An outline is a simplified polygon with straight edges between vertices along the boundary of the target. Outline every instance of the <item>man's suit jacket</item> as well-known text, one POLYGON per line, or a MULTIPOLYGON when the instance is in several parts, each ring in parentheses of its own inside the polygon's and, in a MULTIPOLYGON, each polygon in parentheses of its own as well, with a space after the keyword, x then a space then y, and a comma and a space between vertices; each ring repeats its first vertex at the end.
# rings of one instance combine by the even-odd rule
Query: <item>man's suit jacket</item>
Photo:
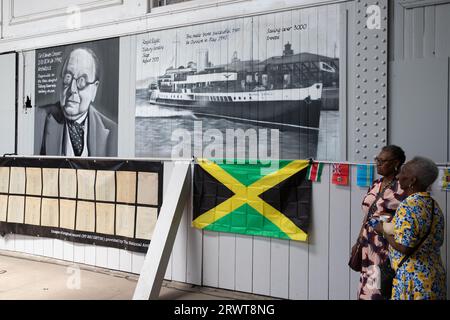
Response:
MULTIPOLYGON (((88 133, 87 142, 88 156, 93 157, 117 157, 117 151, 118 131, 117 124, 103 115, 91 105, 88 112, 88 133)), ((64 155, 65 144, 68 137, 66 137, 65 118, 63 113, 59 104, 55 104, 37 108, 36 115, 36 124, 40 121, 44 121, 43 132, 41 137, 40 155, 53 155, 55 156, 64 155)))

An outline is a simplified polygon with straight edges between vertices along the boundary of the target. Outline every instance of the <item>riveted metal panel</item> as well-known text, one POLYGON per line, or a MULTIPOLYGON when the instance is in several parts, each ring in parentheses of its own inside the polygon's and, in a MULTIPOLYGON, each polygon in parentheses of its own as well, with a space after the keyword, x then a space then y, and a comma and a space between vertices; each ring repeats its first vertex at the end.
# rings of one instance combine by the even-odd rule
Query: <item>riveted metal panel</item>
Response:
POLYGON ((355 61, 355 101, 352 112, 354 125, 354 132, 350 136, 350 152, 350 158, 356 161, 370 161, 381 149, 387 142, 387 102, 388 44, 388 0, 356 0, 355 61))

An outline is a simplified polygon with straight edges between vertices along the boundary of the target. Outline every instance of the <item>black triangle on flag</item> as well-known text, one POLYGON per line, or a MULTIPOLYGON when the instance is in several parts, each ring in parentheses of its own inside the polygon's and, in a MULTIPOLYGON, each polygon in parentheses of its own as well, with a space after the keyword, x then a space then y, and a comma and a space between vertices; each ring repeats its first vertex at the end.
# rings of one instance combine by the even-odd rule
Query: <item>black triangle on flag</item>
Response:
POLYGON ((193 211, 193 218, 194 220, 201 215, 209 211, 234 196, 234 193, 230 190, 224 185, 203 169, 200 165, 196 165, 194 172, 194 188, 193 211))
POLYGON ((259 196, 262 199, 284 215, 303 231, 307 233, 310 223, 310 212, 312 192, 312 182, 307 179, 306 180, 307 170, 302 170, 259 196))

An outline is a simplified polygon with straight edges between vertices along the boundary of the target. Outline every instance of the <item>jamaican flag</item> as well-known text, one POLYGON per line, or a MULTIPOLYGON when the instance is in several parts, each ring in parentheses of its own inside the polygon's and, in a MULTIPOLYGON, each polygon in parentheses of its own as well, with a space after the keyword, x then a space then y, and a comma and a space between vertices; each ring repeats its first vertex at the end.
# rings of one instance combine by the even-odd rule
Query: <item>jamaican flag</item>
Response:
POLYGON ((306 241, 309 222, 311 198, 311 183, 306 177, 310 161, 306 160, 286 161, 277 161, 278 166, 257 164, 228 164, 221 162, 201 159, 195 167, 194 178, 194 217, 193 226, 197 228, 211 231, 235 233, 278 238, 301 241, 306 241))

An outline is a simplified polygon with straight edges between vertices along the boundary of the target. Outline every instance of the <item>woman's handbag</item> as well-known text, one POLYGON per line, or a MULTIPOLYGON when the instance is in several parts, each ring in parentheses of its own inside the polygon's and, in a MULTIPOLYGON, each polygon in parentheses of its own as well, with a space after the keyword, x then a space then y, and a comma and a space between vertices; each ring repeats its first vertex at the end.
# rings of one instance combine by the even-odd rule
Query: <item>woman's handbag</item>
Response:
MULTIPOLYGON (((386 299, 390 299, 392 293, 393 281, 396 275, 396 272, 392 269, 391 265, 391 261, 388 257, 383 264, 379 265, 380 271, 380 291, 382 296, 386 299)), ((404 262, 406 257, 404 257, 400 263, 398 269, 404 262)))
MULTIPOLYGON (((355 250, 352 251, 350 257, 348 264, 351 269, 357 272, 361 272, 362 270, 362 247, 359 237, 356 244, 355 250)), ((391 183, 378 193, 374 201, 370 207, 368 211, 368 213, 365 220, 364 219, 363 226, 364 226, 376 210, 377 208, 377 202, 382 196, 387 187, 391 186, 393 183, 392 181, 391 183)))
POLYGON ((348 264, 351 269, 358 272, 361 272, 362 268, 362 246, 358 240, 355 249, 352 253, 348 264))
MULTIPOLYGON (((396 271, 393 270, 391 266, 391 262, 389 258, 387 258, 384 263, 379 266, 380 270, 380 291, 382 296, 386 299, 390 299, 392 293, 393 281, 396 275, 396 271)), ((407 259, 412 256, 427 238, 431 232, 432 226, 434 219, 434 212, 435 204, 433 199, 432 206, 432 221, 429 229, 427 233, 408 255, 405 255, 398 265, 397 270, 400 269, 407 259)))

